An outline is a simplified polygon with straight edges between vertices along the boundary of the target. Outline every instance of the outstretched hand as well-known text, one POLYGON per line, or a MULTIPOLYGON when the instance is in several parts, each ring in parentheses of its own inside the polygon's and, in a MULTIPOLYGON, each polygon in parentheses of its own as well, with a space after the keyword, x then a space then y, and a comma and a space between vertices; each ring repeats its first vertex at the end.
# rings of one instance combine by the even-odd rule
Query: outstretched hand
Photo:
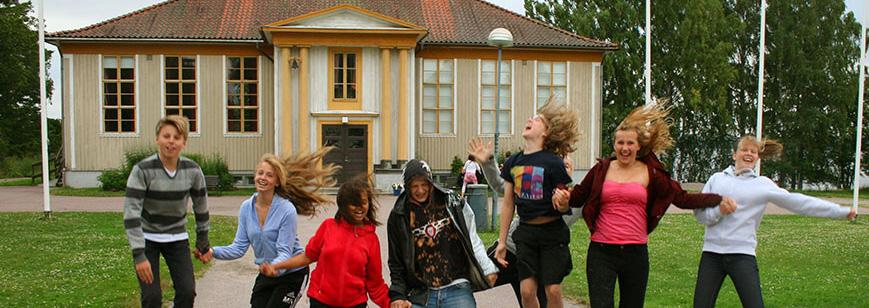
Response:
POLYGON ((726 197, 722 197, 722 201, 719 205, 719 210, 723 215, 727 215, 732 213, 736 211, 737 207, 736 203, 732 198, 728 197, 724 196, 726 197))
POLYGON ((484 145, 483 141, 478 137, 476 137, 469 140, 467 152, 471 155, 473 155, 476 161, 482 164, 487 162, 490 158, 494 152, 493 147, 493 143, 490 141, 484 145))

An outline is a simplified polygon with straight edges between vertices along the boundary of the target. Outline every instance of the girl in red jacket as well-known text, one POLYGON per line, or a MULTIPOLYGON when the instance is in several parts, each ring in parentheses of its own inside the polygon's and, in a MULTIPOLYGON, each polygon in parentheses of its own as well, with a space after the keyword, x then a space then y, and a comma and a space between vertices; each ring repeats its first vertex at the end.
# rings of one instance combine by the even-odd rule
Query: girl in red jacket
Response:
POLYGON ((320 262, 312 273, 307 295, 310 299, 310 307, 365 307, 369 297, 380 307, 389 307, 388 287, 382 278, 380 245, 378 237, 375 232, 375 227, 380 224, 376 219, 377 205, 374 200, 374 191, 366 177, 358 177, 341 185, 337 197, 338 210, 334 219, 325 220, 306 246, 305 252, 285 261, 271 265, 267 263, 261 264, 260 271, 266 275, 273 275, 277 269, 297 268, 315 262, 320 262))

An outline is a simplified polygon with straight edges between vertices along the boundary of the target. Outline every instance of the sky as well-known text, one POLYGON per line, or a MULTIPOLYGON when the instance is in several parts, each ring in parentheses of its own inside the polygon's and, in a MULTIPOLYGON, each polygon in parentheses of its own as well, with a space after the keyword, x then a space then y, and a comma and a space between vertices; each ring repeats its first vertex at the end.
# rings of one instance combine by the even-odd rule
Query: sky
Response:
MULTIPOLYGON (((136 1, 126 0, 78 0, 74 1, 68 0, 43 0, 45 4, 45 29, 47 33, 56 31, 77 29, 97 23, 161 2, 160 0, 140 0, 136 1)), ((60 78, 60 58, 54 46, 47 44, 47 48, 55 52, 51 62, 51 66, 48 77, 56 81, 48 114, 49 118, 61 118, 60 106, 62 93, 60 78)), ((865 21, 869 16, 869 1, 863 0, 845 0, 846 5, 857 17, 858 21, 865 21)), ((524 16, 524 0, 488 0, 489 2, 518 13, 524 16)), ((37 14, 36 9, 33 14, 37 14)))

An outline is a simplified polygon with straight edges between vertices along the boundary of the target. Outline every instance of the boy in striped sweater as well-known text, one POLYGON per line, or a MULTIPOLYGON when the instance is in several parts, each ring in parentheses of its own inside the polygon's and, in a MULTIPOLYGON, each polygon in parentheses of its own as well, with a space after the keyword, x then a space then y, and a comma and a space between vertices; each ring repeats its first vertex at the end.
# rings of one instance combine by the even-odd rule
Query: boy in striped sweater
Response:
POLYGON ((188 199, 192 199, 196 223, 196 246, 199 251, 207 251, 209 247, 208 234, 209 215, 206 200, 207 196, 204 176, 198 164, 179 155, 186 144, 188 133, 188 122, 184 117, 172 115, 160 119, 156 127, 156 143, 158 147, 158 153, 142 160, 134 166, 128 179, 124 207, 124 224, 128 240, 130 244, 141 291, 141 307, 162 307, 162 293, 159 276, 159 260, 162 253, 170 272, 175 290, 174 307, 192 307, 195 295, 195 286, 187 232, 185 227, 188 199))

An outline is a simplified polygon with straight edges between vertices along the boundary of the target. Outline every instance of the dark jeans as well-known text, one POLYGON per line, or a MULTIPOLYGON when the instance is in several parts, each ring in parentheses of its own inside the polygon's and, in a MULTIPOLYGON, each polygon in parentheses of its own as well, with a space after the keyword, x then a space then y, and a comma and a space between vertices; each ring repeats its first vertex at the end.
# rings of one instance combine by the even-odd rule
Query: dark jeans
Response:
MULTIPOLYGON (((497 241, 486 249, 489 257, 499 269, 498 277, 494 286, 499 286, 509 283, 513 289, 517 300, 521 308, 522 304, 520 288, 520 281, 518 277, 518 272, 516 264, 516 255, 508 250, 505 258, 508 263, 508 267, 502 267, 500 263, 495 259, 494 254, 498 243, 497 241)), ((537 296, 541 308, 547 308, 547 299, 544 287, 538 287, 537 296)))
POLYGON ((193 307, 195 295, 195 286, 191 256, 188 240, 184 240, 166 243, 153 242, 146 239, 145 244, 145 253, 146 257, 150 263, 153 278, 152 283, 147 284, 138 279, 141 291, 141 304, 143 308, 157 307, 158 308, 162 306, 162 290, 160 284, 160 255, 162 254, 165 260, 169 270, 175 292, 174 307, 193 307))
POLYGON ((252 308, 279 308, 294 307, 299 298, 301 298, 301 291, 306 278, 308 274, 308 267, 303 269, 276 277, 269 277, 261 274, 257 276, 252 292, 250 302, 252 308))
POLYGON ((744 254, 721 254, 709 252, 703 252, 700 261, 694 295, 694 307, 714 307, 725 276, 729 275, 734 284, 743 307, 764 307, 760 285, 759 272, 755 256, 744 254))
POLYGON ((587 277, 591 307, 614 307, 614 291, 616 280, 618 280, 620 293, 619 307, 623 308, 630 307, 642 307, 648 280, 649 269, 648 252, 647 246, 643 244, 622 245, 604 244, 590 241, 587 258, 587 277))

